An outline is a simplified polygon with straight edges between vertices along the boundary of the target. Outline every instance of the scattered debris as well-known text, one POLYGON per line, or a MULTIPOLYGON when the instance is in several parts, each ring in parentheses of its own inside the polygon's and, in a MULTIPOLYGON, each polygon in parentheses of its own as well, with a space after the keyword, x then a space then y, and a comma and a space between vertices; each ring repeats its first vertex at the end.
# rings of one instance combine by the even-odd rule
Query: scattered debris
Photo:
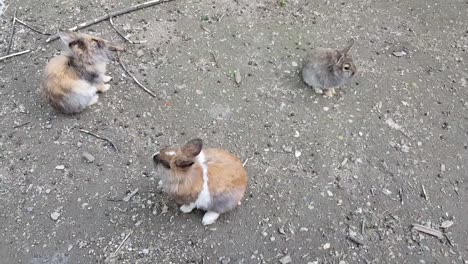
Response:
MULTIPOLYGON (((78 25, 68 29, 68 31, 76 31, 90 26, 101 22, 107 20, 111 17, 115 17, 118 16, 132 12, 158 4, 174 1, 175 0, 153 0, 149 1, 122 9, 111 12, 105 15, 103 15, 99 17, 79 24, 78 25)), ((48 43, 55 40, 59 38, 59 36, 58 35, 54 35, 47 39, 46 42, 48 43)))
POLYGON ((153 97, 157 97, 156 96, 152 91, 147 88, 137 80, 135 76, 129 72, 129 71, 125 65, 121 60, 119 55, 117 55, 117 60, 120 65, 126 74, 128 74, 134 81, 138 86, 153 97))
POLYGON ((118 29, 117 28, 114 23, 112 17, 113 19, 113 16, 109 16, 109 21, 111 26, 118 35, 120 36, 129 43, 132 44, 139 44, 143 43, 139 41, 133 41, 128 38, 118 29))
POLYGON ((412 224, 413 228, 418 231, 426 234, 434 236, 440 239, 441 239, 444 237, 442 232, 438 230, 433 229, 429 227, 424 226, 419 224, 412 224))
POLYGON ((93 133, 89 131, 83 129, 79 129, 80 132, 96 137, 96 138, 104 140, 111 144, 111 145, 117 153, 119 152, 117 147, 116 146, 111 140, 107 138, 93 133))
POLYGON ((125 197, 122 199, 124 202, 129 202, 130 200, 139 190, 137 187, 135 190, 130 193, 125 197))
POLYGON ((387 118, 385 121, 387 125, 391 128, 399 131, 405 136, 409 138, 410 138, 410 135, 404 130, 402 126, 398 124, 391 118, 387 118))

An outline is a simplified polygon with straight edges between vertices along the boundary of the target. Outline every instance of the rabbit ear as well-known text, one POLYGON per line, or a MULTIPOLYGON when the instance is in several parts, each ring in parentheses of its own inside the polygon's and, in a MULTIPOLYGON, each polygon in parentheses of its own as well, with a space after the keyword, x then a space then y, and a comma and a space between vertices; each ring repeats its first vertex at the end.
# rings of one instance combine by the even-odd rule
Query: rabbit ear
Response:
POLYGON ((203 144, 202 140, 198 138, 195 138, 186 143, 182 148, 182 153, 186 156, 190 158, 193 158, 200 154, 201 150, 202 150, 203 144))
POLYGON ((346 55, 352 47, 354 44, 354 40, 352 37, 348 42, 346 47, 342 50, 342 53, 346 55))
POLYGON ((74 35, 73 37, 72 33, 64 32, 59 32, 58 35, 63 43, 67 45, 68 47, 68 44, 74 40, 74 35))

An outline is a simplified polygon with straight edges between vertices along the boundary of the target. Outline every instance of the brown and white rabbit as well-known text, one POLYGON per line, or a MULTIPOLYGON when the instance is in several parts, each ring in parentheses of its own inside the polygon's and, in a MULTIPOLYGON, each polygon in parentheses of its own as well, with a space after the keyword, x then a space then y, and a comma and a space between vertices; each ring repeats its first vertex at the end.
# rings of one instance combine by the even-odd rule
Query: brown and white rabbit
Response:
POLYGON ((67 114, 72 114, 80 112, 89 106, 95 104, 99 98, 97 92, 104 92, 110 89, 110 84, 104 84, 111 80, 111 76, 105 76, 106 66, 108 59, 109 48, 119 50, 123 49, 110 44, 104 39, 86 34, 70 32, 66 33, 62 32, 58 34, 65 45, 65 48, 62 54, 51 59, 46 67, 44 79, 42 85, 42 93, 44 97, 52 107, 61 112, 67 114))
POLYGON ((247 175, 242 163, 239 159, 223 149, 209 148, 203 149, 203 144, 201 139, 193 139, 181 147, 171 147, 165 148, 158 152, 153 156, 153 160, 157 173, 160 177, 162 186, 164 191, 179 204, 181 204, 180 210, 184 213, 189 213, 195 208, 206 211, 202 221, 203 225, 209 225, 214 223, 220 214, 230 211, 238 205, 243 197, 247 186, 247 175))
POLYGON ((353 62, 352 58, 349 52, 354 43, 354 39, 350 39, 346 47, 341 51, 336 49, 316 47, 305 58, 302 70, 302 77, 304 82, 308 85, 314 88, 315 92, 323 94, 328 97, 332 97, 335 93, 335 89, 349 81, 356 74, 357 69, 353 62))

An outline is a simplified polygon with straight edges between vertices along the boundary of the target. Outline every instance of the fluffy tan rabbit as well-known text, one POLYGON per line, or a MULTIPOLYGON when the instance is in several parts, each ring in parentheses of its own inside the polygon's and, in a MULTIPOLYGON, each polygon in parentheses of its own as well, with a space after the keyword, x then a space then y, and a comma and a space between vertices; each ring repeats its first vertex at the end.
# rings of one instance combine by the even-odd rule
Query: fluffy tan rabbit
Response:
POLYGON ((65 45, 65 48, 62 54, 51 59, 47 65, 45 70, 45 74, 41 89, 43 96, 54 109, 66 114, 72 114, 80 112, 89 106, 97 102, 99 97, 97 92, 104 92, 110 89, 110 84, 104 84, 111 80, 111 77, 105 75, 106 65, 108 58, 109 49, 121 50, 123 49, 112 45, 102 38, 81 33, 76 33, 72 32, 66 33, 62 32, 58 34, 65 45))
POLYGON ((335 93, 335 88, 340 86, 351 80, 356 73, 357 69, 353 62, 352 58, 349 51, 355 42, 351 38, 347 45, 342 51, 329 48, 320 48, 322 47, 315 48, 308 54, 304 61, 304 64, 302 70, 302 77, 304 82, 308 85, 314 88, 317 93, 324 94, 328 97, 332 97, 335 93))
POLYGON ((165 192, 179 204, 181 204, 180 210, 184 213, 189 213, 195 208, 206 211, 202 221, 203 225, 209 225, 214 223, 220 214, 230 211, 238 205, 243 197, 247 186, 247 174, 240 160, 225 150, 212 148, 203 149, 201 139, 192 139, 182 147, 171 147, 163 149, 152 157, 158 174, 161 179, 161 183, 165 192))

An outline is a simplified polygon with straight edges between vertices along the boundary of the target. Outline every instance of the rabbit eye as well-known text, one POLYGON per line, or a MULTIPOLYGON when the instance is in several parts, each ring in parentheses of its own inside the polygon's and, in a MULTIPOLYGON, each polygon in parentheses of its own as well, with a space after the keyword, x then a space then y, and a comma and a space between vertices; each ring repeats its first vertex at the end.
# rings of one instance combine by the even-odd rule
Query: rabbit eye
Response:
POLYGON ((345 70, 350 70, 350 65, 349 64, 345 64, 343 68, 345 70))

